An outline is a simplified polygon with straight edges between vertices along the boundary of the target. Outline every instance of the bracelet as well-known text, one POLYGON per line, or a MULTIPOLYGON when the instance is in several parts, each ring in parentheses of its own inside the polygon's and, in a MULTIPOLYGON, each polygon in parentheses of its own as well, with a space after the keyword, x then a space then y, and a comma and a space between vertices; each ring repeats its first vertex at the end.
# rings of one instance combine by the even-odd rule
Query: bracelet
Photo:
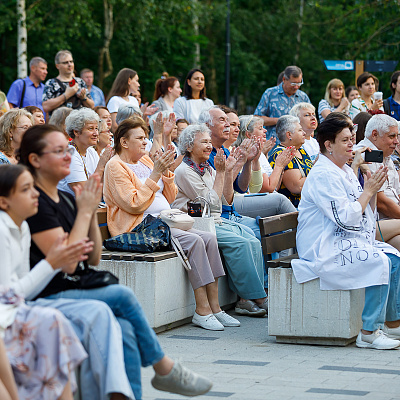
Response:
POLYGON ((63 93, 65 100, 66 103, 67 99, 67 98, 65 93, 63 93))
POLYGON ((86 97, 81 100, 83 101, 87 101, 87 97, 86 97))

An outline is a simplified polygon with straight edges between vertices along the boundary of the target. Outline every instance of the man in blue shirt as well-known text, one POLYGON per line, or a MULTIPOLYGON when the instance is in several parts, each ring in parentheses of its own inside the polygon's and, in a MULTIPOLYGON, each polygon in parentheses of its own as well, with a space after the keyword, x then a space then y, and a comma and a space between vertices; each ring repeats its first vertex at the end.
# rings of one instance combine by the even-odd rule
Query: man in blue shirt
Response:
POLYGON ((294 105, 301 102, 306 102, 310 103, 310 100, 306 93, 305 93, 299 89, 303 84, 303 77, 301 69, 296 66, 289 66, 285 68, 282 83, 277 86, 267 89, 262 96, 254 114, 263 118, 265 126, 267 130, 266 138, 267 140, 272 136, 276 138, 276 144, 279 144, 279 140, 276 135, 275 127, 278 120, 282 115, 287 115, 294 105))
POLYGON ((42 104, 42 98, 44 86, 43 82, 47 75, 47 61, 40 57, 35 57, 31 59, 29 66, 30 68, 30 75, 23 79, 18 79, 12 83, 7 95, 7 99, 11 108, 22 108, 28 106, 35 106, 39 108, 43 111, 42 104))
POLYGON ((94 80, 94 73, 91 69, 85 68, 80 72, 80 76, 85 82, 88 90, 91 97, 94 102, 94 107, 101 106, 106 106, 105 102, 105 98, 103 93, 101 89, 93 84, 94 80))

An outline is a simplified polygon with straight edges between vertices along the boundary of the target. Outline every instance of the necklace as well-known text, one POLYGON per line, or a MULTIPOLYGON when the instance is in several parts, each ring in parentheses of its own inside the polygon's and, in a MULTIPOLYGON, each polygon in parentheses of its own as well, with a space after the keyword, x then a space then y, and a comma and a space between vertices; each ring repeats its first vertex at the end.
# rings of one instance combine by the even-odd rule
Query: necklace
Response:
POLYGON ((84 156, 81 155, 77 146, 72 140, 70 143, 75 149, 78 153, 82 160, 85 174, 87 179, 89 179, 89 176, 86 168, 84 156))

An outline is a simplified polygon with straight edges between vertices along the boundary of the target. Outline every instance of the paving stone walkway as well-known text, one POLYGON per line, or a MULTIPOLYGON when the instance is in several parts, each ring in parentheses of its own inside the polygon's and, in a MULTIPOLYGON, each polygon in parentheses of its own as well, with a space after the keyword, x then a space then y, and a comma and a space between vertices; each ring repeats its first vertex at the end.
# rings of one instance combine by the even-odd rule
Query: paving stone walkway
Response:
MULTIPOLYGON (((274 337, 269 337, 267 333, 268 318, 259 319, 237 316, 232 312, 228 312, 241 321, 241 328, 227 328, 221 332, 207 331, 190 324, 159 334, 158 338, 166 354, 179 359, 188 367, 211 378, 214 383, 212 391, 197 399, 258 400, 322 399, 349 400, 400 400, 400 350, 382 351, 356 348, 355 344, 345 347, 338 347, 277 344, 274 337)), ((142 369, 143 400, 182 400, 186 397, 158 391, 152 388, 150 381, 154 371, 150 368, 142 369)))

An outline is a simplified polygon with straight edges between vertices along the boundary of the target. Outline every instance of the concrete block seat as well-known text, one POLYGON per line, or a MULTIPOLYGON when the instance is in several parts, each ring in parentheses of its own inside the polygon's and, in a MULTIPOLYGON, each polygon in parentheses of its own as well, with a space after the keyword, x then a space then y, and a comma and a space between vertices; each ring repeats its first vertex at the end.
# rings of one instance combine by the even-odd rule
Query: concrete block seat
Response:
MULTIPOLYGON (((195 308, 194 294, 185 269, 174 251, 146 253, 111 252, 103 249, 101 263, 95 268, 110 271, 119 278, 120 283, 131 288, 134 292, 141 304, 152 328, 159 332, 191 321, 195 308)), ((229 289, 227 277, 219 278, 219 299, 221 307, 228 309, 237 301, 237 295, 229 289)), ((98 213, 99 224, 102 232, 103 239, 110 237, 106 225, 106 211, 102 209, 98 213)))
MULTIPOLYGON (((358 333, 362 326, 361 316, 364 304, 364 289, 336 291, 322 291, 319 287, 319 279, 301 284, 297 283, 290 265, 291 260, 299 256, 295 253, 276 260, 267 260, 269 289, 268 334, 276 337, 277 342, 288 343, 344 346, 355 341, 358 333)), ((269 258, 272 253, 296 247, 295 237, 297 225, 297 212, 285 214, 260 219, 260 227, 262 238, 263 254, 269 258)))

